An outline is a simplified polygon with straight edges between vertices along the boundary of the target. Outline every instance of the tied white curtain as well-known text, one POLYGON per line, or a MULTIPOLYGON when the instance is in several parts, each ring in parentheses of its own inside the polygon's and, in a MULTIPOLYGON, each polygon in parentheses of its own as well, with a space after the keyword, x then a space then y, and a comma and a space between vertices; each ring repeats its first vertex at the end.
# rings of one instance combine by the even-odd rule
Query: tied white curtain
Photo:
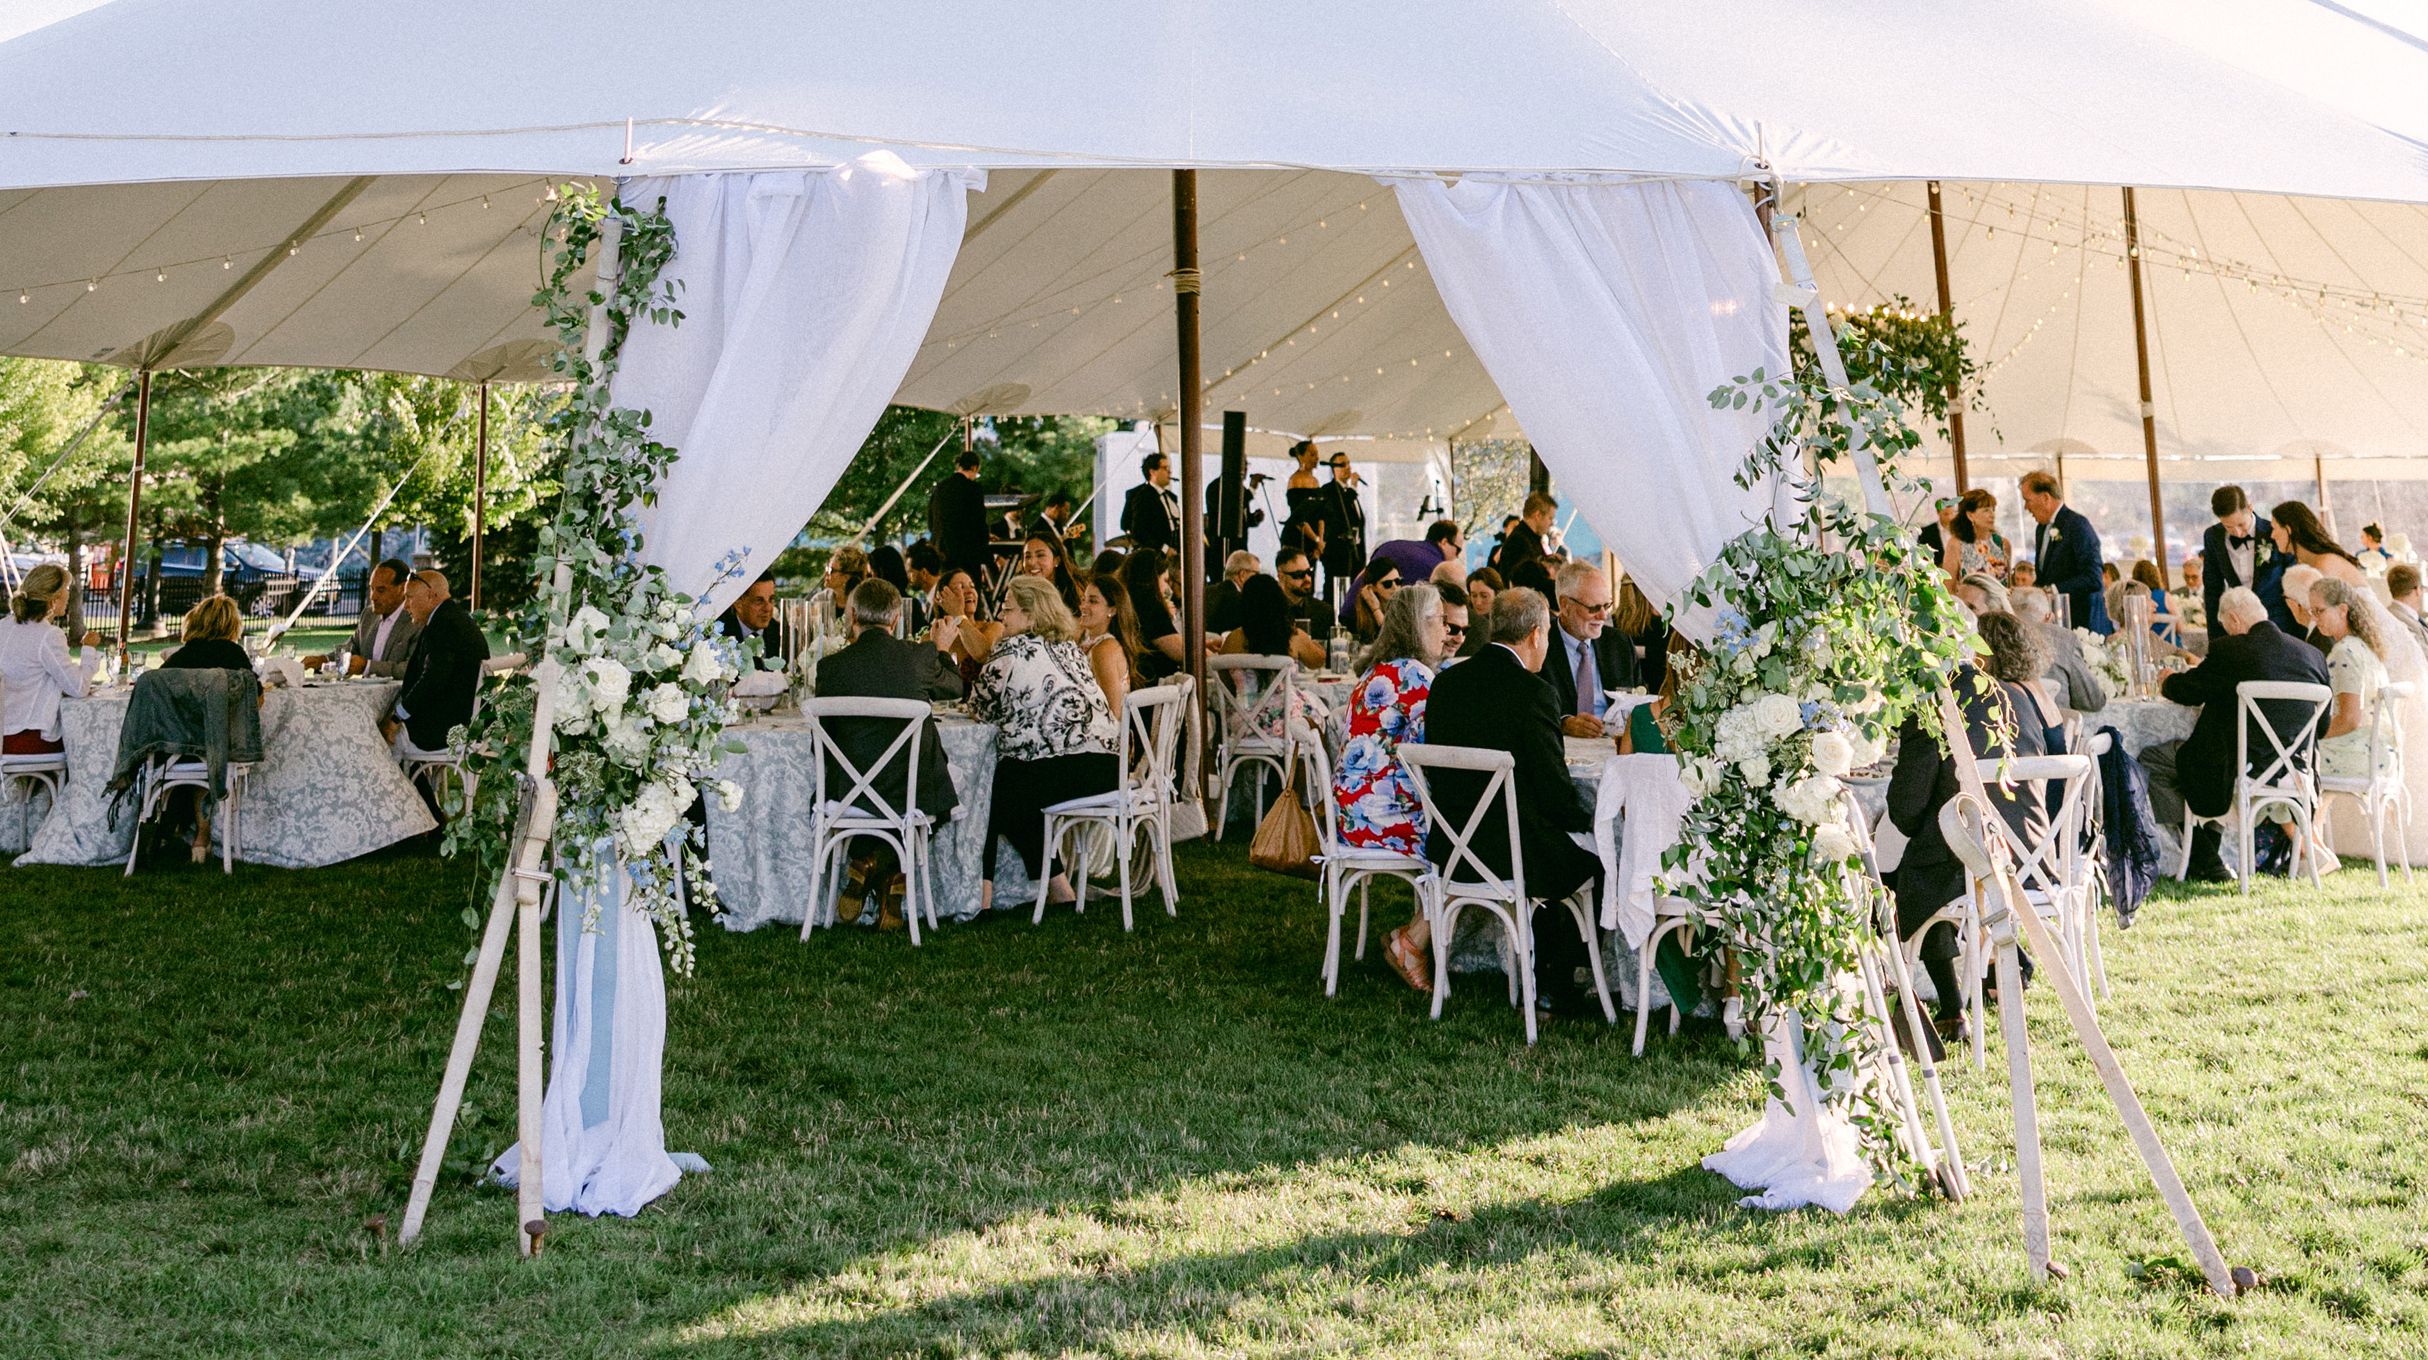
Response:
POLYGON ((658 489, 657 504, 640 510, 644 557, 719 612, 773 561, 821 504, 903 381, 934 316, 963 237, 969 192, 984 185, 983 171, 910 169, 889 153, 874 153, 837 169, 640 179, 623 187, 624 201, 647 205, 662 197, 677 240, 669 275, 681 281, 679 326, 634 324, 615 387, 616 404, 651 412, 653 434, 680 454, 658 489), (737 549, 747 553, 740 576, 711 586, 716 564, 737 549))
MULTIPOLYGON (((1773 299, 1778 267, 1745 196, 1720 183, 1506 182, 1470 177, 1460 182, 1399 181, 1395 193, 1446 306, 1555 478, 1558 493, 1597 529, 1653 603, 1666 607, 1725 545, 1771 509, 1771 491, 1737 487, 1734 474, 1769 422, 1744 410, 1713 411, 1707 397, 1714 387, 1759 368, 1775 376, 1788 371, 1787 311, 1773 299)), ((1689 636, 1709 636, 1687 619, 1689 636)))
MULTIPOLYGON (((556 1001, 549 1049, 551 1067, 542 1106, 542 1199, 547 1210, 630 1216, 675 1185, 684 1171, 707 1171, 707 1164, 695 1155, 666 1152, 660 1112, 661 1067, 665 1038, 665 1002, 657 928, 629 905, 624 890, 628 875, 618 865, 595 890, 597 930, 583 929, 589 902, 566 895, 556 903, 557 957, 556 1001)), ((491 1177, 510 1187, 518 1182, 519 1142, 492 1164, 491 1177)), ((601 846, 602 863, 614 865, 612 848, 601 846)))

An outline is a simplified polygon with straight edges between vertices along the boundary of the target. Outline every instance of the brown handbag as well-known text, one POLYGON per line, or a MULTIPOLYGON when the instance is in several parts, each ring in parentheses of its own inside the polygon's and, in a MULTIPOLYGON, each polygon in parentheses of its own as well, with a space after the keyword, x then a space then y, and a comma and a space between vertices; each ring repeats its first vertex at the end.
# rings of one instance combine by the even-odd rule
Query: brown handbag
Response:
POLYGON ((1252 838, 1249 853, 1250 864, 1266 870, 1311 879, 1321 876, 1315 860, 1321 852, 1321 841, 1313 817, 1301 802, 1298 771, 1293 770, 1282 794, 1259 823, 1252 838))

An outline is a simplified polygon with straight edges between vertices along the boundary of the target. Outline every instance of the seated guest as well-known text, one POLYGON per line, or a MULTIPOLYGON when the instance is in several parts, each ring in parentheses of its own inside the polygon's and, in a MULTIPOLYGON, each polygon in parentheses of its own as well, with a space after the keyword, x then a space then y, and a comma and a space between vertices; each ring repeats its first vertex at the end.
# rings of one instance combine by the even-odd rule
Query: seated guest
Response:
POLYGON ((1977 616, 1976 629, 1987 654, 1983 665, 1992 678, 2008 688, 2020 724, 2040 728, 2039 754, 2064 754, 2068 748, 2064 727, 2065 712, 2043 681, 2049 658, 2039 635, 2014 613, 1992 612, 1977 616))
POLYGON ((1218 634, 1228 633, 1239 626, 1239 597, 1241 589, 1246 580, 1262 573, 1262 563, 1255 553, 1243 549, 1231 552, 1223 563, 1223 578, 1206 592, 1205 603, 1210 630, 1218 634))
MULTIPOLYGON (((401 605, 411 570, 402 560, 390 559, 379 563, 370 574, 367 587, 368 605, 359 618, 348 645, 347 674, 396 678, 403 674, 419 629, 401 605)), ((317 672, 332 659, 326 653, 303 656, 302 665, 317 672)))
POLYGON ((1124 579, 1139 626, 1140 674, 1151 685, 1179 672, 1187 660, 1183 640, 1173 613, 1169 591, 1169 557, 1158 548, 1142 546, 1131 552, 1124 565, 1124 579))
MULTIPOLYGON (((900 637, 902 595, 883 578, 873 577, 856 586, 849 600, 850 643, 816 664, 817 697, 852 697, 935 701, 960 698, 964 689, 948 655, 958 633, 952 620, 940 621, 930 642, 907 642, 900 637)), ((871 884, 880 889, 880 930, 902 929, 905 886, 892 846, 864 836, 845 880, 843 898, 855 918, 871 884)), ((959 806, 945 751, 933 717, 925 718, 918 772, 918 808, 941 824, 959 806)), ((829 721, 828 732, 843 756, 865 772, 902 735, 902 723, 874 718, 842 718, 829 721)), ((893 810, 901 810, 908 778, 906 753, 897 752, 892 762, 873 776, 872 793, 893 810)), ((827 773, 829 791, 839 796, 852 787, 839 762, 830 762, 827 773)), ((865 797, 857 805, 872 814, 883 810, 865 797)))
MULTIPOLYGON (((1424 742, 1427 697, 1448 645, 1440 587, 1405 588, 1392 598, 1366 668, 1350 694, 1346 739, 1334 780, 1339 842, 1355 849, 1384 850, 1416 858, 1423 857, 1424 829, 1420 803, 1397 754, 1400 744, 1424 742)), ((1408 923, 1385 938, 1385 956, 1407 984, 1421 992, 1431 991, 1430 926, 1421 905, 1408 923)))
POLYGON ((447 752, 451 730, 470 721, 481 677, 481 664, 489 655, 485 636, 462 603, 451 597, 448 579, 438 570, 423 570, 409 580, 404 605, 422 628, 391 718, 384 727, 402 759, 433 759, 447 752))
POLYGON ((974 684, 977 674, 1002 632, 1001 624, 978 617, 979 597, 974 578, 965 568, 947 567, 936 592, 934 617, 930 629, 952 625, 956 638, 950 652, 965 686, 974 684))
POLYGON ((785 639, 781 625, 776 622, 776 588, 772 572, 758 577, 717 620, 721 635, 736 642, 745 642, 755 639, 761 644, 756 667, 765 670, 781 670, 785 663, 785 639))
POLYGON ((900 549, 888 543, 880 545, 868 552, 869 576, 894 586, 898 594, 907 594, 910 586, 906 559, 900 549))
POLYGON ((1505 588, 1504 579, 1498 571, 1489 566, 1470 573, 1466 581, 1469 611, 1469 625, 1465 641, 1453 649, 1454 657, 1461 659, 1472 657, 1490 645, 1490 619, 1497 593, 1505 588))
POLYGON ((1333 615, 1316 593, 1316 568, 1313 559, 1303 550, 1293 547, 1285 547, 1276 554, 1276 578, 1289 602, 1294 623, 1318 643, 1328 643, 1334 626, 1333 615))
POLYGON ((225 669, 251 672, 252 661, 240 642, 243 625, 242 613, 231 597, 216 593, 198 602, 185 616, 181 632, 182 645, 163 658, 164 669, 225 669))
POLYGON ((1383 611, 1391 595, 1402 585, 1402 575, 1398 567, 1388 559, 1377 556, 1370 559, 1355 581, 1355 588, 1344 610, 1343 618, 1359 643, 1368 645, 1379 634, 1383 611))
POLYGON ((930 540, 923 539, 912 544, 905 554, 905 564, 909 587, 904 593, 905 614, 909 634, 915 635, 928 629, 934 616, 933 595, 942 580, 944 565, 941 555, 930 540))
MULTIPOLYGON (((2325 777, 2366 779, 2371 775, 2371 733, 2380 691, 2390 678, 2383 657, 2387 641, 2376 633, 2383 626, 2360 598, 2365 588, 2326 576, 2311 586, 2308 609, 2321 635, 2333 640, 2326 663, 2334 698, 2318 743, 2318 774, 2325 777)), ((2312 852, 2319 856, 2321 872, 2332 872, 2337 862, 2325 842, 2323 819, 2314 824, 2312 852)), ((2290 834, 2290 823, 2279 823, 2290 834)))
POLYGON ((2424 621, 2422 613, 2421 573, 2418 567, 2407 563, 2395 563, 2386 574, 2391 597, 2389 611, 2418 638, 2424 647, 2428 647, 2428 621, 2424 621))
POLYGON ((1692 667, 1698 654, 1693 644, 1682 635, 1672 633, 1665 658, 1663 682, 1653 699, 1630 709, 1627 726, 1617 739, 1620 754, 1670 754, 1669 733, 1672 726, 1664 722, 1674 705, 1682 669, 1692 667))
POLYGON ((2067 708, 2079 714, 2103 709, 2109 699, 2103 684, 2090 670, 2078 637, 2050 621, 2053 606, 2047 594, 2037 589, 2011 591, 2013 615, 2023 621, 2040 642, 2048 660, 2042 678, 2051 683, 2050 693, 2067 708))
POLYGON ((1975 573, 1964 576, 1956 582, 1955 593, 1968 610, 1977 616, 1992 612, 2011 612, 2011 596, 2005 586, 1987 573, 1975 573))
POLYGON ((991 910, 999 842, 1008 838, 1033 877, 1047 879, 1049 901, 1069 902, 1075 897, 1066 876, 1048 860, 1044 840, 1044 808, 1068 799, 1110 791, 1119 785, 1117 721, 1076 642, 1078 628, 1049 581, 1022 575, 1011 580, 1001 613, 1005 636, 996 644, 971 694, 972 712, 982 721, 998 726, 998 762, 993 781, 989 828, 982 857, 982 900, 991 910))
MULTIPOLYGON (((1540 593, 1514 587, 1496 595, 1491 623, 1492 645, 1474 658, 1438 672, 1429 690, 1424 721, 1426 743, 1508 751, 1514 759, 1514 787, 1528 893, 1538 904, 1555 904, 1599 878, 1600 862, 1590 844, 1594 818, 1568 772, 1561 734, 1563 714, 1541 674, 1554 647, 1549 607, 1540 593)), ((1586 945, 1557 907, 1548 923, 1539 918, 1534 936, 1538 1007, 1577 1013, 1594 1004, 1589 985, 1581 990, 1576 980, 1586 945)), ((1429 777, 1442 816, 1463 827, 1481 798, 1487 780, 1477 772, 1442 769, 1429 777)), ((1492 873, 1509 873, 1508 821, 1496 814, 1482 817, 1470 847, 1492 873)), ((1425 854, 1437 866, 1447 866, 1451 845, 1442 825, 1429 828, 1425 854)))
POLYGON ((1638 667, 1638 683, 1649 692, 1658 692, 1663 688, 1670 633, 1660 614, 1631 577, 1621 577, 1616 594, 1612 619, 1613 631, 1635 649, 1638 667))
POLYGON ((2151 600, 2152 618, 2150 626, 2153 634, 2170 643, 2177 643, 2180 639, 2177 616, 2170 606, 2167 591, 2160 577, 2155 563, 2147 559, 2137 559, 2131 567, 2130 580, 2145 587, 2151 600))
POLYGON ((64 751, 60 722, 62 697, 83 697, 95 665, 99 633, 88 630, 83 639, 83 665, 71 657, 66 638, 55 621, 65 612, 71 581, 65 569, 47 562, 25 573, 11 602, 8 616, 0 621, 0 755, 34 755, 64 751))
MULTIPOLYGON (((2232 809, 2238 732, 2236 686, 2247 680, 2290 681, 2326 685, 2330 679, 2321 653, 2277 630, 2255 592, 2238 586, 2219 596, 2219 621, 2225 631, 2195 668, 2164 678, 2160 692, 2170 701, 2201 708, 2190 738, 2157 744, 2138 753, 2149 779, 2154 812, 2161 826, 2180 826, 2184 807, 2203 817, 2221 817, 2232 809)), ((2201 824, 2193 833, 2187 877, 2204 882, 2233 881, 2220 855, 2221 833, 2214 822, 2201 824)), ((2309 706, 2297 702, 2262 701, 2261 712, 2268 725, 2289 743, 2309 706)), ((2268 740, 2255 732, 2251 744, 2254 760, 2263 762, 2268 740)))
POLYGON ((1465 547, 1462 533, 1455 520, 1442 519, 1431 522, 1422 540, 1389 540, 1375 548, 1370 557, 1389 561, 1398 568, 1403 583, 1428 582, 1445 563, 1462 561, 1465 547))
POLYGON ((1441 659, 1445 663, 1456 655, 1465 642, 1470 628, 1470 597, 1460 583, 1438 580, 1432 583, 1441 605, 1445 640, 1441 659))
POLYGON ((1450 584, 1464 586, 1467 576, 1467 571, 1462 557, 1452 557, 1437 565, 1426 579, 1435 585, 1450 584))
POLYGON ((1116 577, 1091 576, 1081 588, 1081 606, 1076 619, 1082 634, 1080 646, 1112 712, 1121 713, 1130 690, 1138 684, 1138 625, 1125 588, 1116 577))
POLYGON ((837 549, 831 554, 821 579, 822 589, 811 597, 813 612, 828 631, 840 631, 850 591, 870 575, 867 554, 859 547, 847 545, 837 549))
POLYGON ((1292 619, 1287 599, 1275 577, 1251 576, 1240 593, 1240 624, 1225 636, 1218 651, 1225 655, 1287 656, 1312 669, 1320 669, 1326 660, 1323 646, 1314 642, 1292 619))
POLYGON ((2016 589, 2037 587, 2037 570, 2035 564, 2028 562, 2017 562, 2010 567, 2009 584, 2016 589))
POLYGON ((2297 630, 2294 635, 2324 654, 2331 642, 2318 633, 2308 609, 2311 587, 2324 576, 2317 567, 2296 563, 2283 569, 2280 578, 2284 605, 2297 630))
POLYGON ((1633 643, 1608 627, 1613 603, 1609 582, 1599 568, 1580 560, 1562 564, 1555 580, 1558 602, 1557 624, 1537 664, 1559 710, 1563 734, 1586 738, 1603 735, 1609 690, 1634 688, 1639 682, 1633 643))
POLYGON ((2196 553, 2184 558, 2181 569, 2183 597, 2187 602, 2204 600, 2204 567, 2202 555, 2196 553))
POLYGON ((1048 579, 1064 597, 1067 608, 1076 608, 1077 586, 1069 563, 1065 544, 1059 535, 1046 528, 1041 528, 1027 534, 1024 539, 1018 569, 1019 573, 1048 579))
MULTIPOLYGON (((1910 937, 1926 920, 1965 894, 1965 870, 1941 834, 1940 810, 1956 797, 1961 785, 1957 758, 1915 715, 1904 722, 1887 795, 1888 820, 1909 839, 1892 885, 1900 937, 1910 937)), ((2043 727, 2020 717, 2026 710, 2014 684, 1990 681, 1972 662, 1960 666, 1952 682, 1962 713, 1966 739, 1983 766, 1984 792, 2020 845, 2033 845, 2046 835, 2047 822, 2041 800, 1997 783, 1994 762, 2005 757, 2042 755, 2043 727)), ((1956 964, 1958 949, 1953 927, 1943 922, 1926 933, 1918 950, 1937 997, 1937 1021, 1943 1034, 1962 1035, 1965 1022, 1956 964)), ((2012 619, 1994 612, 1987 617, 2012 619)))

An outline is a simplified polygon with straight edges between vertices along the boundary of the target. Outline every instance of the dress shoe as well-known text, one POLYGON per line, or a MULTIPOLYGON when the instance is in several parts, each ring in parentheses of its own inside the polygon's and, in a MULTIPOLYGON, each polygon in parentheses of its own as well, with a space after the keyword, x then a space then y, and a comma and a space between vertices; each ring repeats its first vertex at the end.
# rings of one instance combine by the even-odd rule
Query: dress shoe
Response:
MULTIPOLYGON (((2190 882, 2217 884, 2231 884, 2237 881, 2236 876, 2224 863, 2221 858, 2213 858, 2205 862, 2196 862, 2188 870, 2184 878, 2190 882)), ((2130 915, 2120 915, 2120 928, 2129 928, 2131 923, 2130 915)))
POLYGON ((905 929, 904 908, 906 886, 904 878, 897 874, 887 881, 882 890, 878 929, 882 932, 896 932, 905 929))

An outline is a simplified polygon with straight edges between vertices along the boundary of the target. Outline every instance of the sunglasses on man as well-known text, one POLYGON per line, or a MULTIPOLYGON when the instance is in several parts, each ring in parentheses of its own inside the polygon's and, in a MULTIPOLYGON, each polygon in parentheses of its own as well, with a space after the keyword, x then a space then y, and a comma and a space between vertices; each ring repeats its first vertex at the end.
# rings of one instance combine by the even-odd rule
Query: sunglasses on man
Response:
POLYGON ((1279 573, 1282 577, 1290 579, 1312 579, 1316 573, 1312 567, 1298 569, 1284 570, 1279 573))

